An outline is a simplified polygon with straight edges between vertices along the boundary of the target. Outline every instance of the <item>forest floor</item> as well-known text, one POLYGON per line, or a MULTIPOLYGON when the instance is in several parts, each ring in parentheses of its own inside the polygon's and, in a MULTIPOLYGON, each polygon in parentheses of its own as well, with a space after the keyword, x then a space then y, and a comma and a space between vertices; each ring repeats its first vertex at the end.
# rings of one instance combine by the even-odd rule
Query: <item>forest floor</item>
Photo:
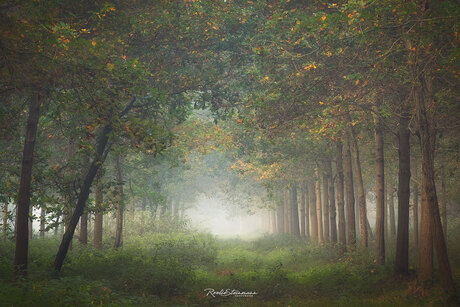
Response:
MULTIPOLYGON (((74 249, 70 252, 59 278, 52 274, 51 266, 59 242, 55 239, 33 239, 30 247, 29 278, 23 281, 13 281, 13 243, 0 243, 0 306, 313 306, 443 306, 445 298, 437 280, 431 290, 423 294, 415 294, 415 269, 411 266, 411 275, 406 279, 395 279, 392 275, 393 262, 390 249, 386 266, 380 266, 376 264, 371 254, 360 251, 341 255, 333 248, 313 246, 290 236, 266 236, 253 241, 246 241, 238 239, 220 240, 208 234, 177 233, 173 234, 154 234, 126 239, 123 249, 115 251, 108 245, 102 250, 79 246, 78 242, 74 242, 74 249), (246 297, 224 296, 217 293, 212 296, 208 288, 218 291, 226 289, 257 293, 246 297)), ((450 252, 457 288, 460 288, 460 243, 451 239, 450 252)), ((416 263, 416 254, 411 250, 413 256, 412 263, 416 263)))

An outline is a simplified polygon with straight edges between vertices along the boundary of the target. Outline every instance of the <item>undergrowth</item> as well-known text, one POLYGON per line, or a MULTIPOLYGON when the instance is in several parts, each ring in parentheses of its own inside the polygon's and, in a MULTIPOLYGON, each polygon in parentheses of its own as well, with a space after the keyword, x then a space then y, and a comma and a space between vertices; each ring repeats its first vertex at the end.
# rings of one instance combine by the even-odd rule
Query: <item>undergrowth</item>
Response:
MULTIPOLYGON (((382 266, 375 264, 372 253, 359 250, 341 255, 338 249, 330 246, 320 247, 288 235, 266 236, 253 241, 245 241, 237 239, 220 240, 208 234, 196 233, 148 233, 141 237, 133 236, 126 239, 122 248, 118 250, 107 248, 100 250, 74 242, 74 249, 70 251, 59 276, 53 274, 52 265, 59 242, 55 239, 31 240, 29 255, 29 275, 27 280, 14 281, 13 276, 14 245, 10 242, 2 243, 0 250, 0 306, 150 306, 167 305, 213 306, 217 305, 230 306, 286 305, 297 306, 340 306, 374 305, 378 306, 435 305, 444 303, 442 292, 437 286, 424 297, 415 297, 407 290, 414 277, 404 280, 398 280, 392 277, 392 262, 382 266), (218 290, 233 289, 258 293, 252 297, 230 297, 206 295, 206 288, 218 290)), ((457 243, 452 243, 453 248, 460 247, 457 243)))

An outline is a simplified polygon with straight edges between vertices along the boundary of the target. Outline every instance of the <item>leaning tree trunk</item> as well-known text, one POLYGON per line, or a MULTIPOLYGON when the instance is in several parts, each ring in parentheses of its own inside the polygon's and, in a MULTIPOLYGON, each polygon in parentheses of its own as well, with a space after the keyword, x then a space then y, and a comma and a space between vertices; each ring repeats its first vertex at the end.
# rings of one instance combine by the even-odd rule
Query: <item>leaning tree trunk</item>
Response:
POLYGON ((337 186, 337 199, 338 221, 338 243, 339 241, 341 251, 344 252, 346 247, 346 225, 345 220, 344 197, 344 185, 343 164, 343 160, 342 143, 340 139, 337 143, 337 151, 336 164, 337 178, 336 182, 337 186))
MULTIPOLYGON (((330 220, 329 213, 329 198, 328 177, 324 171, 323 170, 321 178, 322 184, 322 194, 323 216, 323 238, 325 243, 329 243, 329 218, 330 220)), ((327 168, 327 163, 323 163, 323 168, 327 168)))
POLYGON ((399 176, 398 199, 398 222, 395 267, 395 273, 404 275, 408 274, 408 266, 409 228, 409 211, 410 189, 410 142, 409 125, 410 115, 406 112, 404 110, 399 119, 399 176))
POLYGON ((317 219, 316 200, 315 185, 313 181, 312 180, 308 180, 308 195, 309 199, 310 215, 310 222, 311 228, 310 226, 311 232, 310 230, 311 238, 312 242, 318 243, 318 228, 317 224, 318 218, 317 219))
POLYGON ((77 203, 75 209, 67 227, 62 240, 57 254, 55 258, 54 265, 55 269, 58 273, 61 269, 71 241, 79 220, 79 219, 83 212, 90 192, 90 188, 98 170, 103 162, 103 155, 109 139, 109 135, 112 130, 111 124, 104 127, 101 135, 98 140, 97 145, 96 155, 87 173, 79 193, 77 203))
POLYGON ((332 163, 330 160, 327 164, 327 174, 328 180, 329 194, 328 192, 330 211, 329 209, 330 217, 330 241, 333 243, 337 243, 337 235, 336 214, 335 195, 335 191, 332 173, 332 163))
POLYGON ((353 164, 353 172, 355 177, 358 201, 360 226, 361 242, 362 247, 368 247, 368 238, 367 217, 367 213, 365 193, 363 180, 359 153, 359 149, 354 131, 352 126, 350 124, 349 131, 351 141, 351 145, 350 147, 352 155, 353 164))
MULTIPOLYGON (((437 197, 435 182, 434 157, 435 149, 435 134, 433 120, 430 118, 425 105, 426 101, 424 96, 425 86, 425 80, 420 79, 420 86, 416 90, 416 111, 420 142, 422 163, 422 168, 423 188, 428 209, 428 215, 430 219, 433 238, 433 242, 435 247, 440 275, 441 283, 448 296, 448 302, 453 305, 458 303, 449 260, 448 258, 447 247, 443 232, 437 197)), ((427 95, 430 100, 432 95, 427 95)))
POLYGON ((376 183, 375 187, 376 199, 376 246, 377 264, 385 264, 385 226, 385 213, 384 198, 385 194, 384 183, 384 150, 383 129, 381 119, 378 113, 378 107, 376 106, 374 110, 375 135, 376 157, 376 183))
POLYGON ((347 134, 347 140, 344 147, 344 163, 343 167, 344 171, 345 186, 346 200, 346 207, 347 229, 347 243, 348 249, 352 250, 355 249, 356 242, 355 221, 355 202, 353 184, 352 163, 351 159, 350 144, 350 138, 347 134))
POLYGON ((118 193, 118 198, 116 212, 116 234, 115 238, 114 247, 116 249, 122 246, 123 219, 123 212, 124 208, 123 197, 123 187, 121 170, 120 161, 120 156, 118 153, 115 157, 115 165, 117 177, 118 193))
POLYGON ((30 204, 30 192, 35 141, 40 113, 40 105, 43 98, 38 94, 34 94, 30 102, 23 153, 21 173, 17 206, 16 229, 16 241, 14 265, 16 277, 27 275, 28 245, 29 240, 28 233, 29 212, 30 204))

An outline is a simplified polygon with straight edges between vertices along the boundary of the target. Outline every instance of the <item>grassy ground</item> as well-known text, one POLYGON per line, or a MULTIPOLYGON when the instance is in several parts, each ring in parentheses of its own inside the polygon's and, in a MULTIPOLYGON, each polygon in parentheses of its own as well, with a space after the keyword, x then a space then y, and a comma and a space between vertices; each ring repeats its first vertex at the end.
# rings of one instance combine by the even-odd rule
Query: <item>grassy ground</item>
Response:
MULTIPOLYGON (((336 249, 313 246, 289 236, 269 236, 252 241, 234 240, 219 240, 207 234, 152 234, 147 236, 127 239, 123 248, 115 252, 109 248, 102 250, 79 247, 77 243, 67 259, 60 276, 54 276, 51 269, 53 258, 59 243, 55 240, 32 240, 30 250, 29 277, 27 281, 12 282, 13 244, 0 244, 0 306, 212 306, 418 306, 442 306, 444 302, 443 291, 437 286, 423 296, 413 295, 415 270, 407 280, 398 280, 393 277, 391 260, 386 267, 376 265, 371 254, 357 252, 340 255, 336 249), (249 292, 258 292, 252 297, 238 297, 206 296, 205 288, 222 289, 233 289, 249 292)), ((460 278, 457 264, 460 260, 457 252, 460 248, 452 240, 451 257, 458 284, 460 278)))

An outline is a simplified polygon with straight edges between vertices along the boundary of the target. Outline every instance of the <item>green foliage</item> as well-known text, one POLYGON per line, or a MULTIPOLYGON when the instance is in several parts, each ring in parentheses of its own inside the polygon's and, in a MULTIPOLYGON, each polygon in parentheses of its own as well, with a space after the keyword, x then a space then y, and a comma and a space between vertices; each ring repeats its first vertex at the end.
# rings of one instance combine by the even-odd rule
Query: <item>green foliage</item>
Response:
MULTIPOLYGON (((246 305, 250 306, 305 305, 320 306, 335 305, 348 306, 365 305, 378 306, 442 304, 443 299, 439 288, 435 288, 424 297, 415 297, 410 294, 411 280, 397 280, 392 277, 392 267, 375 264, 372 255, 360 251, 338 255, 336 248, 313 246, 292 236, 266 236, 249 242, 237 239, 219 240, 208 234, 196 233, 169 233, 165 234, 149 234, 142 237, 129 237, 122 248, 118 250, 107 249, 97 250, 75 244, 64 266, 60 277, 54 276, 51 271, 53 255, 59 241, 53 240, 35 240, 31 241, 29 277, 27 281, 12 282, 13 243, 2 244, 0 251, 0 306, 62 306, 62 304, 76 306, 141 306, 185 304, 236 306, 246 305), (259 293, 252 298, 203 297, 206 288, 254 291, 259 293)), ((459 245, 453 242, 451 253, 456 254, 459 245)))

